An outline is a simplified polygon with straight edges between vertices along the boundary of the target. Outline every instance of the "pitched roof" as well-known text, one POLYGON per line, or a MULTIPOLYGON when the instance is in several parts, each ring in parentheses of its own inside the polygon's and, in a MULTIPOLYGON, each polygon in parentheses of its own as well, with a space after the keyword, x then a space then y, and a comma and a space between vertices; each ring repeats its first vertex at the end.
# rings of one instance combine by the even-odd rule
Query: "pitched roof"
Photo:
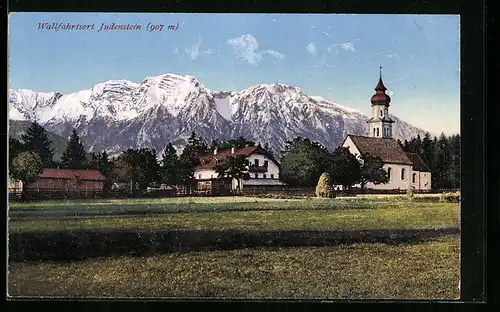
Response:
POLYGON ((380 157, 383 162, 387 163, 391 163, 412 164, 412 161, 408 157, 399 144, 395 139, 389 138, 379 138, 360 136, 352 135, 348 135, 351 139, 361 154, 367 153, 371 155, 380 157))
POLYGON ((81 180, 102 181, 106 179, 102 174, 102 173, 97 170, 84 170, 62 169, 45 169, 40 176, 40 178, 59 179, 76 179, 77 175, 81 180))
POLYGON ((264 152, 262 153, 267 153, 262 147, 258 146, 251 146, 253 147, 248 147, 237 149, 235 149, 233 154, 231 149, 221 150, 223 151, 218 151, 216 155, 213 154, 200 157, 202 164, 198 169, 214 169, 216 164, 215 159, 221 160, 228 157, 233 156, 241 156, 239 155, 248 156, 257 151, 264 152))
POLYGON ((430 170, 427 165, 426 165, 418 154, 414 153, 407 152, 406 154, 413 164, 413 170, 417 171, 426 172, 430 172, 430 170))

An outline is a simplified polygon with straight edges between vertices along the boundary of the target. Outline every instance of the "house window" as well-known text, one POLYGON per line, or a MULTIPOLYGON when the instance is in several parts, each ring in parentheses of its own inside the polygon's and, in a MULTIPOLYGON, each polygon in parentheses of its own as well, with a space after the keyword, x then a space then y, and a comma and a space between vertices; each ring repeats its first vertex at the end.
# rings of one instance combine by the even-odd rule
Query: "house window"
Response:
POLYGON ((199 179, 203 178, 202 177, 202 176, 203 175, 199 174, 199 179))
POLYGON ((415 183, 416 181, 416 173, 413 173, 412 178, 412 183, 415 183))
POLYGON ((263 178, 266 179, 266 174, 263 174, 263 178))
POLYGON ((258 174, 255 174, 255 178, 257 179, 258 178, 258 174))
POLYGON ((268 160, 264 161, 264 167, 268 167, 268 161, 266 161, 268 160))
POLYGON ((271 174, 271 179, 274 179, 274 174, 271 174))
POLYGON ((388 168, 387 171, 389 181, 391 178, 391 168, 388 168))
POLYGON ((379 128, 376 128, 376 135, 378 138, 379 134, 379 128))
POLYGON ((406 172, 407 171, 403 168, 402 167, 401 174, 401 180, 405 180, 406 172))
POLYGON ((213 173, 211 176, 211 179, 213 179, 213 173))
POLYGON ((259 159, 255 159, 254 162, 254 164, 257 168, 259 165, 259 159))

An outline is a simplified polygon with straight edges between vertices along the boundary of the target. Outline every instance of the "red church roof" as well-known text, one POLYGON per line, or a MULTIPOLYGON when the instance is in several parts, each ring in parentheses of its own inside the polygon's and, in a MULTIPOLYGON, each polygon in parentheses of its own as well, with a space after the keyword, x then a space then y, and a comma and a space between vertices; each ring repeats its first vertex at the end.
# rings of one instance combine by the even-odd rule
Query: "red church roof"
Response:
POLYGON ((430 172, 430 170, 418 154, 414 153, 406 152, 406 154, 413 164, 413 170, 417 171, 426 172, 430 172))
POLYGON ((40 178, 51 179, 76 179, 78 176, 80 180, 95 181, 101 181, 106 180, 102 173, 97 170, 84 170, 62 169, 44 169, 43 173, 40 176, 40 178))
POLYGON ((385 92, 387 89, 384 85, 382 81, 381 75, 381 71, 380 70, 380 75, 378 83, 376 87, 375 88, 376 94, 372 96, 371 101, 372 105, 382 105, 389 106, 391 99, 385 92))
POLYGON ((379 157, 383 162, 388 163, 413 164, 412 162, 396 140, 391 138, 380 138, 360 136, 352 135, 348 135, 361 154, 367 153, 371 155, 379 157))

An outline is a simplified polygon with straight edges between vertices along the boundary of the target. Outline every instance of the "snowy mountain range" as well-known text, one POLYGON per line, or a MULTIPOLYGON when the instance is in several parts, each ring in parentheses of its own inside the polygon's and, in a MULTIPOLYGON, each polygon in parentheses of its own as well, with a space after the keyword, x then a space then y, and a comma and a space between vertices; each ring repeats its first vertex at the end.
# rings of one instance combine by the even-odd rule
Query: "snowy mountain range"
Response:
MULTIPOLYGON (((282 150, 286 141, 299 136, 308 138, 332 149, 340 145, 347 134, 368 135, 367 116, 359 111, 338 104, 320 97, 307 95, 298 88, 283 84, 259 84, 238 92, 225 91, 217 92, 209 90, 196 77, 167 74, 148 78, 139 84, 124 80, 112 80, 98 84, 90 89, 68 94, 56 92, 39 92, 25 89, 9 91, 9 119, 11 125, 19 122, 36 120, 52 133, 67 138, 74 126, 89 151, 107 150, 113 156, 128 148, 144 147, 155 148, 160 156, 167 143, 171 142, 181 150, 191 132, 195 131, 209 142, 213 139, 225 140, 241 136, 263 144, 267 142, 274 153, 282 150)), ((415 127, 391 115, 395 122, 393 129, 393 136, 402 140, 425 134, 424 130, 415 127)))

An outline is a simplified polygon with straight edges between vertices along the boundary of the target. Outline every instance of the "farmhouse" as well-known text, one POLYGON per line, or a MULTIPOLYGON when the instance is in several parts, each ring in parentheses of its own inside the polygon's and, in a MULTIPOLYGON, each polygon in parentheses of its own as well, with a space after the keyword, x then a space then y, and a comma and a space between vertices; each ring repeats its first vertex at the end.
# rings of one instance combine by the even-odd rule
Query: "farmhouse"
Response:
POLYGON ((223 178, 219 177, 215 169, 217 163, 227 157, 244 156, 250 164, 247 168, 246 172, 246 178, 240 179, 239 184, 242 190, 249 187, 261 187, 278 185, 282 185, 279 179, 280 166, 276 159, 265 149, 259 146, 248 147, 237 149, 235 148, 219 151, 215 148, 213 154, 204 156, 200 158, 201 166, 195 172, 195 178, 198 183, 198 190, 213 194, 229 193, 232 190, 238 190, 238 183, 237 179, 231 178, 223 178))
POLYGON ((387 171, 389 178, 389 182, 385 184, 378 184, 368 183, 365 188, 376 190, 407 190, 411 188, 418 190, 431 190, 431 173, 429 169, 417 153, 406 153, 398 142, 392 138, 392 125, 394 122, 389 115, 389 104, 392 99, 384 92, 387 90, 382 81, 381 74, 375 90, 376 94, 371 97, 372 111, 372 117, 366 121, 369 123, 369 136, 365 136, 347 135, 342 145, 349 148, 350 152, 360 158, 360 155, 367 153, 371 155, 380 157, 384 163, 383 168, 387 171))
POLYGON ((44 169, 38 180, 26 186, 27 191, 37 192, 44 191, 42 192, 61 191, 94 192, 102 192, 105 178, 98 170, 83 170, 61 169, 44 169))

